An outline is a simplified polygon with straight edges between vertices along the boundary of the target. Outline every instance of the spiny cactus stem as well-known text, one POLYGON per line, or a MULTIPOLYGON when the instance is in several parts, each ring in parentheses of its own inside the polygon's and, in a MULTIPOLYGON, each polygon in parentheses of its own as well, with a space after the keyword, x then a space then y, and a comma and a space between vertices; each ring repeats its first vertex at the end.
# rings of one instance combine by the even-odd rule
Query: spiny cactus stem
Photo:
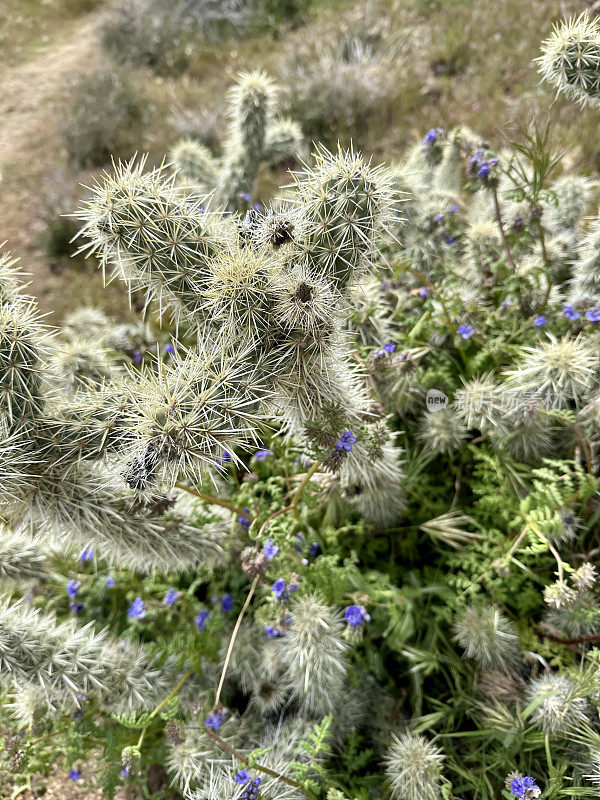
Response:
POLYGON ((498 195, 496 186, 492 185, 492 191, 496 218, 499 228, 508 263, 513 271, 516 271, 516 267, 506 236, 502 219, 498 195))
POLYGON ((298 789, 304 793, 311 800, 317 800, 316 796, 307 788, 297 781, 258 763, 250 763, 245 756, 218 735, 214 730, 207 728, 206 731, 209 737, 222 746, 228 752, 248 767, 269 775, 280 780, 288 785, 298 789))
POLYGON ((254 516, 245 509, 243 509, 223 499, 200 492, 194 488, 178 482, 174 486, 195 496, 208 504, 214 504, 229 509, 250 522, 254 522, 254 516))
POLYGON ((238 616, 228 647, 218 686, 215 698, 214 708, 218 708, 222 689, 229 663, 233 650, 234 645, 242 620, 254 594, 259 581, 260 575, 257 575, 252 582, 250 589, 243 606, 238 616))

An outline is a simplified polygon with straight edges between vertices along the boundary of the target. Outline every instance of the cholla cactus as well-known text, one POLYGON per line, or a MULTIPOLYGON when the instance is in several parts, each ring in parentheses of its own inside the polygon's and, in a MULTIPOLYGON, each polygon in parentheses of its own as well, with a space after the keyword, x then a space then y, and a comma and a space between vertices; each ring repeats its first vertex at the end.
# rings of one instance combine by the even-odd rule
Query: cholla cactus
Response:
POLYGON ((584 104, 591 103, 598 104, 600 97, 600 28, 597 20, 593 20, 584 12, 578 18, 574 17, 556 24, 552 34, 542 45, 542 55, 538 58, 539 70, 543 79, 556 88, 557 93, 561 93, 584 104))
POLYGON ((500 670, 517 667, 522 658, 518 637, 513 624, 494 607, 490 606, 471 606, 466 608, 462 615, 455 624, 455 639, 464 650, 465 657, 474 659, 479 665, 485 668, 492 668, 500 670))
POLYGON ((213 200, 216 205, 233 208, 239 207, 241 195, 251 194, 261 163, 274 164, 302 155, 302 133, 299 125, 292 120, 274 117, 277 97, 277 86, 264 72, 254 71, 240 74, 236 84, 230 91, 229 126, 221 158, 217 160, 205 146, 190 138, 176 143, 171 152, 171 159, 184 182, 207 194, 214 192, 213 200))
POLYGON ((386 773, 391 787, 394 800, 438 800, 441 796, 441 788, 442 780, 441 768, 444 757, 440 748, 429 741, 423 736, 407 731, 398 736, 393 735, 393 742, 388 750, 386 758, 386 773))
MULTIPOLYGON (((174 317, 196 327, 198 345, 174 363, 139 378, 127 415, 127 427, 132 439, 126 480, 139 489, 161 476, 173 481, 178 471, 196 476, 221 454, 250 442, 266 408, 281 418, 289 431, 298 435, 331 414, 337 421, 320 445, 332 449, 345 429, 357 432, 369 419, 369 399, 361 376, 349 358, 343 323, 349 311, 350 288, 367 275, 377 239, 394 218, 394 200, 387 173, 366 164, 351 151, 334 156, 322 151, 317 154, 316 165, 299 176, 284 214, 257 215, 253 229, 237 228, 230 218, 205 210, 200 201, 180 191, 161 168, 144 174, 143 164, 120 166, 115 177, 106 177, 82 216, 86 224, 83 230, 103 263, 133 286, 146 288, 148 300, 156 299, 160 312, 169 309, 174 317)), ((384 507, 383 495, 397 498, 401 479, 397 450, 390 446, 375 459, 361 442, 342 457, 342 476, 360 472, 366 481, 358 501, 384 507)), ((370 439, 367 425, 361 441, 370 439)))

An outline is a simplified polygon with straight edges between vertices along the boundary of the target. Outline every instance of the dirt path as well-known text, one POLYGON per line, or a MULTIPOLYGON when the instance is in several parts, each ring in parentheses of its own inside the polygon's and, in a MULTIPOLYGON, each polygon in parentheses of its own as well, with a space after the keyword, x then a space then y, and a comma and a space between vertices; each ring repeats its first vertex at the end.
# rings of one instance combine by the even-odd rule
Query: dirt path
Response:
POLYGON ((68 24, 63 35, 43 52, 27 62, 0 72, 0 241, 7 240, 7 248, 22 259, 24 268, 33 275, 33 290, 42 300, 47 288, 48 268, 39 246, 40 225, 38 221, 43 211, 43 191, 49 175, 61 160, 61 145, 58 133, 62 113, 61 108, 68 98, 70 82, 76 75, 90 72, 101 58, 97 42, 97 27, 104 10, 101 9, 68 24))

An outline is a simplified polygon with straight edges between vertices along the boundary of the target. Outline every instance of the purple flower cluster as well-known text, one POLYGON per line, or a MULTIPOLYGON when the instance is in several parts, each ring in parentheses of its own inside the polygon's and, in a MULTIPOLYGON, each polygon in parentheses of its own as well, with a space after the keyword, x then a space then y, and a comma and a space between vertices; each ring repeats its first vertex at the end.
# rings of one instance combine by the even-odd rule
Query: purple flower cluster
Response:
POLYGON ((163 600, 163 604, 169 607, 173 606, 179 597, 179 593, 174 587, 170 587, 167 592, 163 600))
POLYGON ((141 597, 137 597, 130 605, 128 611, 128 617, 131 619, 142 620, 146 615, 146 610, 144 602, 141 597))
POLYGON ((257 777, 253 779, 248 770, 245 767, 237 772, 234 777, 235 782, 245 786, 242 796, 245 800, 254 800, 258 797, 259 788, 261 784, 261 779, 257 777))
POLYGON ((205 631, 206 627, 206 623, 210 616, 209 612, 205 610, 201 610, 194 619, 194 623, 196 627, 199 631, 205 631))
POLYGON ((345 611, 344 615, 347 622, 350 627, 355 628, 361 627, 365 621, 370 621, 370 616, 363 606, 351 605, 345 611))
POLYGON ((220 729, 221 726, 225 720, 227 715, 227 709, 223 708, 223 709, 216 711, 211 712, 204 721, 204 726, 211 729, 216 731, 220 729))
POLYGON ((257 451, 254 455, 255 460, 260 463, 265 461, 267 457, 268 457, 274 454, 272 450, 268 449, 262 449, 257 451))
POLYGON ((497 157, 491 157, 485 158, 483 149, 478 149, 474 155, 470 160, 469 165, 469 175, 472 177, 476 177, 484 184, 488 183, 492 169, 499 163, 497 157))
POLYGON ((462 338, 466 340, 472 336, 474 332, 474 328, 470 324, 462 323, 457 329, 457 334, 462 338))
POLYGON ((347 452, 351 452, 352 446, 357 440, 356 436, 354 436, 353 432, 348 430, 348 431, 343 432, 340 438, 336 444, 336 449, 342 451, 347 452))
POLYGON ((291 581, 287 587, 284 578, 278 578, 273 584, 271 589, 276 599, 282 601, 288 599, 289 595, 289 592, 293 592, 297 591, 298 587, 297 583, 291 581))
POLYGON ((528 800, 539 797, 541 790, 534 782, 533 778, 528 776, 524 777, 518 776, 511 780, 508 787, 510 792, 516 797, 528 800))
POLYGON ((426 134, 423 140, 423 145, 421 148, 421 152, 432 148, 444 134, 445 130, 439 127, 435 127, 430 129, 426 134))
POLYGON ((279 547, 272 538, 269 538, 265 544, 263 548, 263 552, 268 561, 270 561, 277 555, 279 551, 279 547))

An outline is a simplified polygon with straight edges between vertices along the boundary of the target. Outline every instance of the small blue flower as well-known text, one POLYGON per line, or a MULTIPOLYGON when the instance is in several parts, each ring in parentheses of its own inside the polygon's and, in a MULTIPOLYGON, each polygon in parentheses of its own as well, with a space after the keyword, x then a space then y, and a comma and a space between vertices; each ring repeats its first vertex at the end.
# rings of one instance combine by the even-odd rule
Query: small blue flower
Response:
POLYGON ((176 348, 174 344, 170 343, 163 345, 163 354, 165 354, 174 355, 176 351, 176 348))
POLYGON ((233 608, 233 602, 232 595, 228 593, 223 596, 221 603, 221 608, 224 613, 231 611, 233 608))
POLYGON ((113 576, 108 575, 106 579, 106 588, 110 588, 114 587, 115 583, 115 580, 111 577, 113 576))
POLYGON ((74 769, 70 769, 68 774, 68 778, 75 782, 80 780, 81 776, 79 769, 73 768, 74 769))
POLYGON ((466 340, 472 336, 474 332, 474 328, 469 324, 462 323, 457 329, 457 333, 462 338, 466 340))
POLYGON ((163 604, 170 607, 174 605, 177 600, 179 596, 179 592, 173 587, 170 587, 167 592, 163 600, 163 604))
POLYGON ((370 621, 370 616, 363 606, 350 605, 345 611, 345 618, 349 625, 354 628, 361 626, 366 621, 370 621))
POLYGON ((74 579, 70 579, 66 585, 66 591, 68 596, 71 600, 75 598, 81 585, 81 582, 74 579))
POLYGON ((76 614, 78 614, 82 612, 84 608, 84 604, 80 602, 76 602, 73 601, 69 602, 69 608, 76 614))
POLYGON ((393 343, 387 343, 389 344, 384 344, 382 349, 385 353, 390 354, 394 352, 397 346, 393 343))
POLYGON ((80 557, 80 561, 86 563, 84 562, 88 562, 92 560, 95 552, 93 548, 88 548, 90 549, 86 549, 81 553, 80 557))
POLYGON ((309 557, 314 558, 317 554, 319 550, 319 546, 320 547, 318 542, 313 542, 310 547, 309 550, 309 557))
POLYGON ((146 611, 144 602, 141 597, 137 597, 130 605, 128 609, 128 617, 131 619, 135 619, 142 620, 146 615, 146 611))
POLYGON ((282 578, 278 578, 275 582, 272 587, 272 591, 275 596, 278 600, 286 599, 288 595, 286 588, 285 580, 282 578))
POLYGON ((273 455, 273 451, 269 449, 263 449, 257 451, 254 456, 254 457, 257 462, 263 462, 269 456, 273 455))
POLYGON ((204 721, 205 727, 210 728, 214 730, 219 730, 225 719, 227 712, 225 708, 220 711, 210 713, 204 721))
POLYGON ((236 783, 241 784, 246 784, 251 780, 251 776, 248 770, 244 768, 240 770, 235 774, 234 779, 236 783))
POLYGON ((444 214, 440 213, 438 213, 434 218, 436 222, 441 223, 444 221, 444 214))
POLYGON ((456 239, 456 237, 452 235, 448 235, 450 236, 446 236, 444 240, 446 244, 451 244, 455 243, 456 239))
POLYGON ((272 538, 269 538, 263 548, 263 552, 266 558, 270 561, 277 555, 279 551, 279 547, 272 538))
POLYGON ((453 214, 459 211, 459 206, 456 204, 452 204, 447 211, 448 212, 446 213, 453 214))
POLYGON ((509 299, 506 299, 501 302, 501 306, 504 307, 510 306, 512 303, 513 302, 509 299))
POLYGON ((281 635, 280 631, 271 625, 267 623, 264 627, 266 633, 268 638, 275 638, 280 636, 281 635))
MULTIPOLYGON (((248 527, 251 525, 251 521, 244 516, 240 515, 238 515, 237 520, 238 523, 244 527, 248 527)), ((250 511, 248 508, 244 508, 244 511, 250 513, 250 511)))
POLYGON ((238 194, 238 198, 247 202, 251 201, 250 200, 250 194, 246 192, 239 192, 238 194))
POLYGON ((121 773, 122 777, 127 778, 131 777, 131 773, 128 768, 129 767, 125 766, 121 769, 121 773))
POLYGON ((431 128, 424 137, 423 144, 430 147, 436 143, 439 137, 444 134, 444 130, 439 127, 431 128))
POLYGON ((346 431, 342 433, 336 445, 337 450, 348 452, 351 452, 352 446, 357 440, 352 431, 346 431))
POLYGON ((427 288, 426 287, 422 287, 419 291, 419 295, 423 298, 427 298, 429 294, 429 292, 427 288))
POLYGON ((295 536, 296 541, 294 544, 294 548, 297 552, 301 552, 305 541, 305 538, 303 534, 299 533, 295 536))
POLYGON ((598 307, 591 308, 586 312, 585 316, 588 321, 595 322, 600 322, 600 307, 596 306, 598 307))
POLYGON ((194 623, 196 627, 199 631, 205 631, 206 627, 206 623, 210 617, 210 613, 206 610, 201 610, 194 619, 194 623))
POLYGON ((563 309, 563 313, 566 318, 573 321, 579 319, 582 315, 580 313, 574 310, 572 305, 565 305, 563 309))
POLYGON ((536 317, 533 322, 534 326, 538 327, 542 327, 546 325, 547 321, 545 317, 543 315, 539 315, 541 316, 536 317))
POLYGON ((141 350, 137 349, 133 351, 133 359, 134 363, 139 364, 142 362, 142 354, 141 350))
POLYGON ((490 170, 490 166, 488 162, 483 162, 480 166, 478 170, 478 174, 485 182, 489 176, 490 170))
POLYGON ((534 782, 533 778, 529 777, 520 777, 520 776, 513 779, 510 783, 508 788, 513 795, 519 798, 534 797, 539 795, 540 791, 539 787, 534 782), (533 789, 536 793, 532 792, 533 789))

